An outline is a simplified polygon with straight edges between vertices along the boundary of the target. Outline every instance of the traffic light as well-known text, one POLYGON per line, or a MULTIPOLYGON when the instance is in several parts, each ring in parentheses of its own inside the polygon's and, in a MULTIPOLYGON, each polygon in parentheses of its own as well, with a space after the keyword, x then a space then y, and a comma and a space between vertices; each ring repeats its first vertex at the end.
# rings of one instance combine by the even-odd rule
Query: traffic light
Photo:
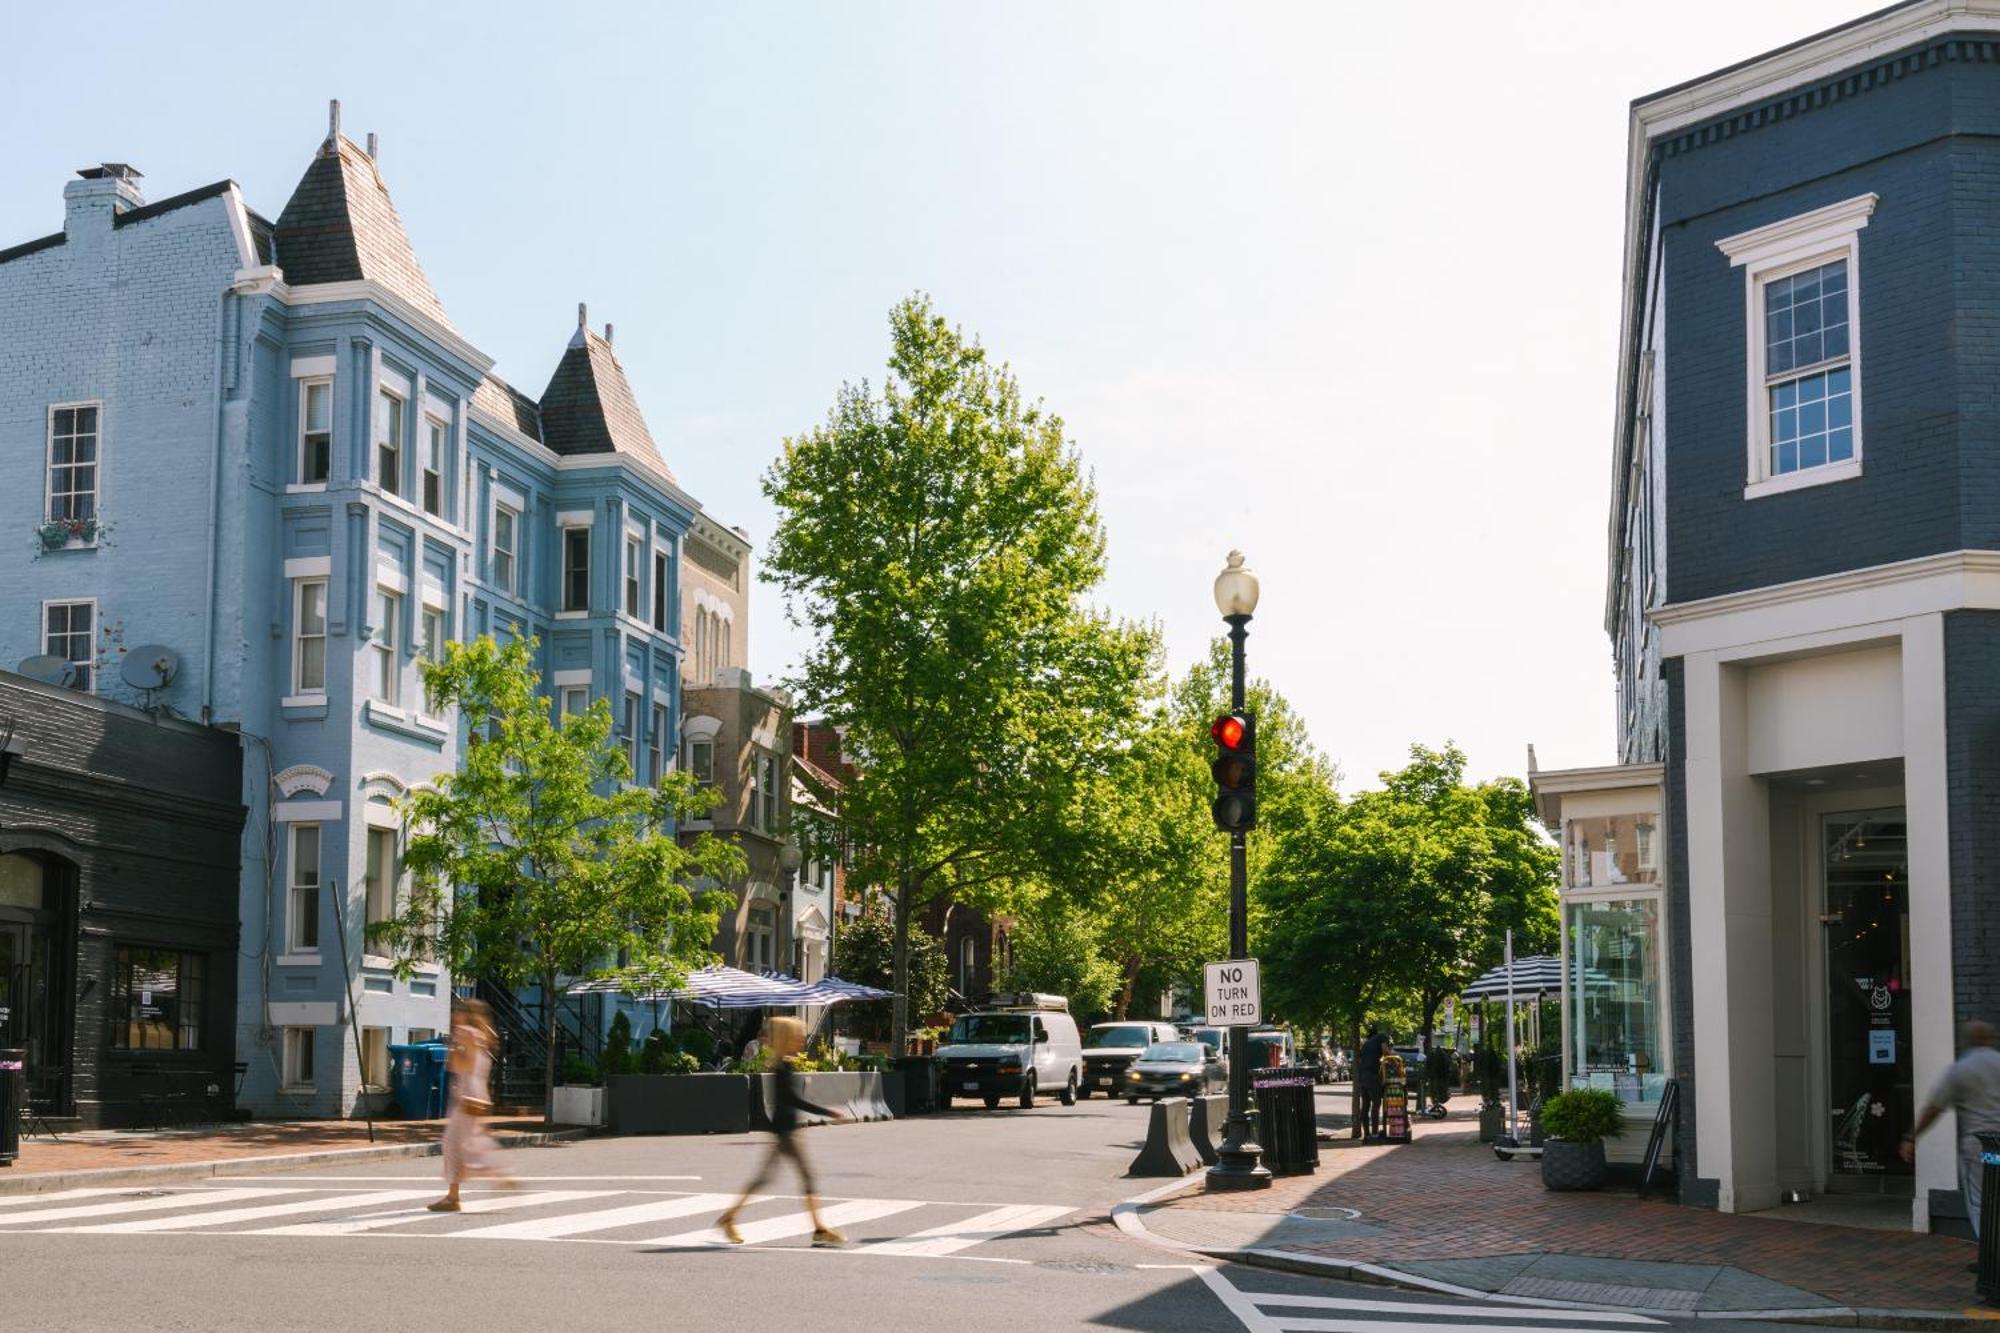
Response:
POLYGON ((1244 712, 1233 712, 1217 718, 1211 727, 1211 735, 1218 747, 1218 755, 1210 767, 1219 792, 1212 805, 1213 821, 1220 830, 1233 833, 1247 831, 1256 824, 1255 770, 1255 718, 1244 712))

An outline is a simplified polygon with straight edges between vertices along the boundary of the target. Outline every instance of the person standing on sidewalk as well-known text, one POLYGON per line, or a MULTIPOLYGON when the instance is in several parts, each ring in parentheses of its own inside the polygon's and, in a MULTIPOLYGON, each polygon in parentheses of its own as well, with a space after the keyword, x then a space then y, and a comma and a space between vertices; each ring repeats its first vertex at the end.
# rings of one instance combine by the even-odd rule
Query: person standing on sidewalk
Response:
POLYGON ((1374 1137, 1380 1134, 1383 1090, 1381 1062, 1389 1043, 1379 1023, 1370 1023, 1367 1037, 1362 1044, 1356 1060, 1353 1078, 1358 1101, 1357 1123, 1363 1138, 1374 1137))
POLYGON ((467 998, 454 1001, 451 1044, 446 1067, 452 1078, 446 1126, 441 1148, 446 1195, 428 1206, 430 1211, 453 1212, 461 1211, 460 1188, 464 1179, 476 1174, 501 1176, 504 1186, 511 1188, 516 1183, 502 1172, 496 1158, 499 1146, 485 1130, 479 1118, 491 1112, 490 1073, 497 1037, 488 1007, 482 1001, 467 998))
POLYGON ((744 1243, 735 1223, 736 1216, 777 1167, 781 1158, 790 1158, 802 1181, 806 1205, 814 1226, 813 1245, 845 1245, 845 1236, 825 1223, 819 1209, 813 1176, 797 1136, 800 1112, 810 1112, 836 1119, 844 1118, 839 1113, 807 1100, 799 1091, 792 1060, 804 1046, 804 1027, 796 1018, 773 1017, 764 1025, 762 1046, 774 1056, 775 1098, 770 1121, 774 1136, 771 1150, 738 1200, 717 1219, 716 1227, 731 1244, 744 1243))
POLYGON ((1959 1176, 1975 1239, 1979 1238, 1983 1165, 1979 1133, 2000 1133, 2000 1050, 1994 1049, 1995 1030, 1987 1021, 1969 1020, 1963 1027, 1964 1054, 1947 1069, 1920 1112, 1913 1131, 1905 1135, 1900 1149, 1904 1162, 1914 1162, 1915 1141, 1947 1111, 1956 1111, 1959 1140, 1959 1176))

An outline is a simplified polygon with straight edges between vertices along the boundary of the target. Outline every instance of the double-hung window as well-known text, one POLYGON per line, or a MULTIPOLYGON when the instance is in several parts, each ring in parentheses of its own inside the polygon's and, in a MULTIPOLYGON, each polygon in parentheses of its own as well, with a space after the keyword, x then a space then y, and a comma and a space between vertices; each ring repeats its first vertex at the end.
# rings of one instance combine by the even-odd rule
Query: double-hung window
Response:
POLYGON ((402 495, 403 456, 406 427, 406 405, 402 396, 385 387, 378 391, 375 419, 376 451, 376 481, 381 490, 392 495, 402 495))
POLYGON ((1862 460, 1859 271, 1859 239, 1878 198, 1868 194, 1717 241, 1717 246, 1746 276, 1746 315, 1748 454, 1746 498, 1859 476, 1862 460))
POLYGON ((559 702, 561 715, 565 718, 579 716, 587 711, 589 700, 589 689, 584 686, 569 686, 562 689, 559 702))
POLYGON ((397 853, 397 833, 392 828, 369 827, 366 838, 366 873, 364 903, 365 924, 370 926, 393 919, 398 909, 398 881, 400 872, 397 853))
POLYGON ((422 609, 419 646, 422 656, 434 663, 442 662, 446 637, 444 625, 445 613, 442 608, 426 604, 422 609))
POLYGON ((421 497, 423 510, 432 515, 441 515, 443 511, 445 464, 448 453, 449 427, 445 422, 435 417, 426 417, 422 462, 421 497))
POLYGON ((653 784, 657 786, 663 782, 666 775, 665 758, 665 742, 668 726, 668 711, 666 705, 654 703, 650 711, 651 726, 649 731, 648 756, 649 769, 653 784))
POLYGON ((326 690, 327 594, 328 582, 322 578, 296 581, 294 631, 294 694, 322 694, 326 690))
POLYGON ((283 1030, 283 1078, 285 1087, 290 1090, 309 1091, 314 1087, 316 1059, 316 1030, 311 1027, 288 1027, 283 1030))
POLYGON ((328 482, 330 475, 332 384, 330 378, 304 379, 299 382, 300 406, 299 435, 299 481, 309 484, 328 482))
POLYGON ((669 564, 667 552, 656 550, 653 563, 652 625, 655 630, 664 633, 667 629, 669 574, 669 564))
POLYGON ((625 545, 624 580, 624 608, 627 615, 635 619, 639 617, 641 606, 641 575, 644 553, 644 541, 642 537, 628 535, 625 545))
POLYGON ((400 669, 399 652, 399 630, 401 595, 377 588, 376 628, 371 647, 374 657, 373 697, 383 703, 393 705, 399 702, 400 669))
POLYGON ((623 698, 622 740, 629 771, 628 780, 638 781, 639 730, 641 713, 641 698, 639 694, 627 691, 623 698))
POLYGON ((62 683, 71 688, 88 693, 94 691, 95 627, 95 600, 44 603, 43 652, 67 663, 62 683))
POLYGON ((52 407, 49 418, 47 515, 49 522, 77 527, 96 522, 98 510, 99 413, 97 405, 71 405, 52 407))
POLYGON ((585 611, 589 608, 590 554, 591 528, 572 526, 563 529, 562 609, 566 611, 585 611))
POLYGON ((316 952, 319 946, 321 854, 321 826, 314 823, 295 823, 290 826, 291 833, 288 926, 288 948, 300 952, 316 952))
POLYGON ((687 768, 699 785, 708 786, 714 784, 714 745, 711 739, 690 739, 687 744, 687 768))
POLYGON ((504 505, 496 505, 493 512, 492 535, 492 580, 497 590, 511 594, 516 591, 515 574, 517 556, 519 514, 513 509, 504 505))
POLYGON ((766 832, 776 832, 779 826, 780 798, 777 758, 766 754, 761 756, 762 774, 760 789, 762 803, 761 826, 766 832))

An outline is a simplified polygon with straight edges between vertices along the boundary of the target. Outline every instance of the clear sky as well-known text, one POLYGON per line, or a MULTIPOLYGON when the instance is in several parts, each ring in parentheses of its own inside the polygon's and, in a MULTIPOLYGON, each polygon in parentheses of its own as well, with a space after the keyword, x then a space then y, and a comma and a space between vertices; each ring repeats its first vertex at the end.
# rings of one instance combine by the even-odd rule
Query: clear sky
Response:
MULTIPOLYGON (((43 5, 10 13, 0 121, 0 247, 57 230, 69 173, 101 159, 134 162, 152 199, 228 176, 274 218, 324 133, 327 98, 339 96, 349 137, 380 133, 384 174, 418 253, 453 320, 517 386, 539 395, 572 328, 577 300, 606 322, 668 464, 711 513, 761 539, 773 526, 757 482, 784 437, 822 419, 841 381, 881 376, 889 306, 921 287, 1066 419, 1099 484, 1111 549, 1104 604, 1161 623, 1177 668, 1219 630, 1209 584, 1230 545, 1244 549, 1264 588, 1250 662, 1292 699, 1354 788, 1400 761, 1410 741, 1458 740, 1479 775, 1521 771, 1530 740, 1548 767, 1615 758, 1610 653, 1601 628, 1628 101, 1866 12, 1877 4, 1679 0, 1667 7, 1584 2, 1495 4, 890 3, 615 5, 335 5, 43 5)), ((763 678, 782 673, 802 645, 772 588, 757 589, 750 662, 763 678)))

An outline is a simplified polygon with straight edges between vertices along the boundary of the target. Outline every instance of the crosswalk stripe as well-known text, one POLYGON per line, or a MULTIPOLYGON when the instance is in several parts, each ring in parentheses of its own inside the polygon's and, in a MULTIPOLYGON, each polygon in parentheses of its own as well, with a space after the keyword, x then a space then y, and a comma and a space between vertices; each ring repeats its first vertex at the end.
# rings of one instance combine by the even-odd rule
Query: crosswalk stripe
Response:
POLYGON ((401 1203, 430 1195, 431 1189, 378 1190, 360 1195, 322 1196, 280 1203, 65 1228, 66 1231, 96 1233, 136 1233, 173 1231, 234 1224, 315 1211, 330 1212, 353 1208, 364 1208, 401 1203))
POLYGON ((15 1195, 0 1197, 0 1208, 16 1207, 34 1204, 46 1204, 62 1201, 71 1201, 88 1197, 99 1197, 110 1194, 132 1192, 130 1187, 117 1188, 99 1187, 34 1194, 15 1195))
POLYGON ((403 1225, 415 1220, 435 1216, 458 1216, 498 1212, 539 1205, 613 1196, 619 1191, 566 1190, 534 1193, 522 1192, 477 1196, 464 1199, 461 1214, 433 1214, 426 1208, 401 1209, 376 1215, 343 1220, 303 1223, 250 1231, 242 1234, 296 1236, 338 1236, 358 1234, 403 1225))
POLYGON ((1550 1307, 1439 1304, 1267 1293, 1244 1292, 1243 1297, 1259 1306, 1276 1306, 1408 1315, 1433 1315, 1480 1319, 1501 1318, 1533 1318, 1595 1323, 1658 1326, 1660 1320, 1637 1314, 1550 1307))
MULTIPOLYGON (((889 1216, 924 1206, 924 1201, 861 1199, 834 1204, 820 1209, 825 1225, 832 1227, 889 1216)), ((812 1233, 815 1228, 810 1212, 800 1212, 738 1224, 745 1244, 752 1244, 812 1233)), ((725 1245, 729 1243, 718 1229, 714 1227, 652 1239, 641 1243, 664 1246, 725 1245)))
POLYGON ((677 1198, 658 1199, 617 1208, 580 1212, 518 1221, 451 1233, 454 1238, 545 1240, 707 1212, 719 1212, 730 1204, 732 1196, 720 1194, 696 1194, 677 1198))
MULTIPOLYGON (((1280 1318, 1265 1316, 1270 1322, 1270 1327, 1288 1333, 1433 1333, 1439 1326, 1434 1318, 1419 1321, 1362 1319, 1280 1318)), ((1504 1324, 1480 1322, 1465 1326, 1481 1333, 1552 1333, 1549 1323, 1527 1324, 1504 1324)), ((1451 1313, 1458 1315, 1477 1312, 1454 1309, 1451 1313)), ((1572 1312, 1564 1311, 1557 1317, 1568 1318, 1572 1312)), ((1483 1320, 1495 1316, 1486 1314, 1478 1316, 1483 1320)))
POLYGON ((928 1229, 897 1240, 866 1243, 864 1247, 871 1253, 923 1256, 944 1256, 1005 1235, 1030 1229, 1074 1212, 1068 1206, 1008 1205, 953 1223, 928 1229))
POLYGON ((277 1194, 296 1192, 273 1188, 238 1188, 234 1189, 185 1191, 162 1196, 150 1196, 104 1203, 79 1205, 21 1213, 0 1215, 0 1226, 11 1226, 67 1220, 80 1217, 113 1216, 123 1213, 186 1207, 193 1205, 232 1202, 277 1194))

